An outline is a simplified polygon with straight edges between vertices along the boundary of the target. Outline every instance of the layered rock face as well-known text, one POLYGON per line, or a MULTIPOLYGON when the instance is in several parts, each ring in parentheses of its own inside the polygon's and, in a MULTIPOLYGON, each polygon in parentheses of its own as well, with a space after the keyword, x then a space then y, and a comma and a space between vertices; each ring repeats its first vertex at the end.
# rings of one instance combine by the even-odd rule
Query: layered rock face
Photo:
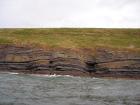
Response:
POLYGON ((53 74, 66 75, 81 76, 85 76, 106 77, 115 77, 120 78, 118 77, 133 78, 140 78, 140 58, 139 54, 133 53, 115 51, 111 51, 104 49, 98 49, 96 50, 96 54, 94 56, 89 54, 81 54, 67 50, 51 50, 47 51, 42 49, 36 48, 25 47, 21 47, 6 45, 0 45, 0 71, 5 72, 19 72, 23 73, 44 74, 53 74))
POLYGON ((97 52, 95 56, 94 56, 95 58, 96 59, 89 62, 90 65, 94 65, 96 67, 94 67, 95 72, 93 74, 94 76, 101 77, 107 77, 124 78, 132 78, 139 79, 140 77, 140 54, 135 52, 121 51, 116 51, 104 49, 97 49, 97 52))
POLYGON ((28 73, 47 74, 52 74, 71 75, 79 75, 86 76, 88 72, 86 72, 86 65, 84 61, 82 60, 78 54, 75 54, 71 52, 70 53, 67 51, 46 51, 42 49, 33 48, 21 47, 11 46, 7 45, 9 46, 1 46, 0 49, 0 71, 20 72, 24 73, 28 73))

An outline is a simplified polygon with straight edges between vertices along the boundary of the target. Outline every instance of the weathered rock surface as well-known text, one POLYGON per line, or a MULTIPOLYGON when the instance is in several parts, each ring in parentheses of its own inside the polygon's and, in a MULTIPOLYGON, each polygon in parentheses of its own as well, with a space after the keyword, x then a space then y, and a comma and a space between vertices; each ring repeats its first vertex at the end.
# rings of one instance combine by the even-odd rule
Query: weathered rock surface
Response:
POLYGON ((106 77, 113 77, 120 78, 118 77, 125 78, 131 78, 140 79, 140 55, 136 53, 114 51, 103 49, 97 49, 96 53, 94 56, 88 55, 81 55, 77 53, 75 53, 71 51, 47 51, 42 49, 26 47, 21 47, 6 45, 0 45, 0 71, 5 72, 14 72, 42 74, 59 74, 64 75, 85 76, 106 77))
POLYGON ((105 49, 97 49, 97 52, 95 56, 95 60, 88 62, 91 64, 89 65, 93 65, 95 66, 91 68, 96 68, 93 70, 97 71, 92 75, 96 76, 109 77, 113 77, 120 78, 118 77, 125 78, 138 78, 136 79, 140 78, 140 57, 139 53, 134 52, 120 51, 113 51, 105 49))

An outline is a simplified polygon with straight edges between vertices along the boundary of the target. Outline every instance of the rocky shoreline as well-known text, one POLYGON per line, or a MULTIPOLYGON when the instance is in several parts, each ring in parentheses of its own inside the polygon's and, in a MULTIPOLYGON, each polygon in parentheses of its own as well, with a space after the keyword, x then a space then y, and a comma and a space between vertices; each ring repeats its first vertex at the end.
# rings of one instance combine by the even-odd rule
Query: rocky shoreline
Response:
POLYGON ((43 50, 45 49, 23 46, 22 47, 11 45, 0 45, 0 71, 3 72, 14 72, 32 74, 52 74, 65 75, 80 76, 101 77, 122 78, 136 79, 140 79, 140 54, 135 52, 119 51, 115 51, 103 48, 100 48, 96 49, 95 54, 90 53, 86 54, 86 49, 84 53, 79 53, 68 49, 52 50, 43 50))

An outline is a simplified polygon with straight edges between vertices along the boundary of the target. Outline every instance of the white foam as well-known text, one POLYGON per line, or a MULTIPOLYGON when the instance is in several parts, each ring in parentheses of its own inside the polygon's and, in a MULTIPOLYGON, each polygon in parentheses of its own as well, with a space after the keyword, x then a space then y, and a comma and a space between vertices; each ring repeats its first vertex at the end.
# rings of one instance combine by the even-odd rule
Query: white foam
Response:
POLYGON ((42 74, 44 75, 36 74, 32 74, 33 76, 46 77, 74 77, 70 75, 55 75, 57 74, 50 75, 46 75, 42 74))
POLYGON ((9 74, 18 74, 20 73, 13 72, 9 72, 9 74))
POLYGON ((18 74, 20 73, 12 72, 0 72, 0 73, 9 74, 18 74))

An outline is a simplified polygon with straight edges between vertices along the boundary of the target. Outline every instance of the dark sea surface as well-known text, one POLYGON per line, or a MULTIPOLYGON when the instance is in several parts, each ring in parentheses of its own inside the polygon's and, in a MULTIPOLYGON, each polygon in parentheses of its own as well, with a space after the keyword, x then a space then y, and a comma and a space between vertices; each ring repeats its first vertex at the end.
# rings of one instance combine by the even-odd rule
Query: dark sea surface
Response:
POLYGON ((1 73, 0 76, 0 105, 140 105, 140 80, 125 80, 117 79, 119 80, 111 79, 106 79, 92 78, 82 77, 62 76, 50 75, 52 76, 43 75, 45 76, 37 75, 13 74, 9 73, 1 73))

